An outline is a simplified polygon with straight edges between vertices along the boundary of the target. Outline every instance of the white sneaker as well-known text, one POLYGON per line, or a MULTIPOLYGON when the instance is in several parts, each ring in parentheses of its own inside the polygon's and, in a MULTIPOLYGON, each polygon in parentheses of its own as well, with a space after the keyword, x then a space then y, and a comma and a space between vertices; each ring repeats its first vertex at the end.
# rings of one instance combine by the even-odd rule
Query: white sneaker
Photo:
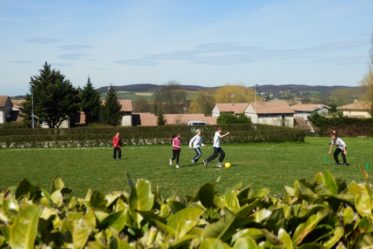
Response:
POLYGON ((169 162, 169 166, 172 166, 172 159, 170 159, 169 162))
POLYGON ((222 167, 222 163, 220 161, 217 165, 217 167, 221 168, 222 167))
POLYGON ((203 160, 203 164, 206 168, 207 166, 207 162, 208 164, 207 160, 203 160))
POLYGON ((192 158, 191 163, 194 164, 195 164, 195 162, 192 158))
POLYGON ((179 165, 176 165, 176 168, 179 169, 179 165))

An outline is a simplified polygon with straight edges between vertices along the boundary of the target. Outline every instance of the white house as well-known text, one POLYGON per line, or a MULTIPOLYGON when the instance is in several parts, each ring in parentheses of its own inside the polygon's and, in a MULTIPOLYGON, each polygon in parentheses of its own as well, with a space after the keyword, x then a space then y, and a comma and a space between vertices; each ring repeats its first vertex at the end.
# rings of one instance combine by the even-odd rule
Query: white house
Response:
POLYGON ((293 109, 295 113, 294 112, 294 117, 297 118, 299 117, 305 119, 303 120, 308 120, 308 117, 314 113, 317 113, 322 116, 326 116, 327 115, 330 108, 330 107, 327 106, 322 104, 296 104, 290 107, 293 109))
POLYGON ((0 96, 0 124, 4 124, 5 123, 11 119, 11 114, 13 105, 9 96, 0 96))
POLYGON ((242 114, 250 118, 253 123, 265 124, 277 126, 281 126, 294 127, 294 111, 290 107, 286 101, 269 101, 267 102, 262 102, 240 103, 217 103, 213 109, 212 114, 213 117, 219 117, 221 113, 242 114))
POLYGON ((245 111, 245 115, 250 118, 253 123, 265 124, 269 125, 278 126, 285 126, 293 128, 294 126, 294 111, 290 107, 286 101, 269 101, 265 102, 251 102, 248 106, 245 111))
POLYGON ((123 114, 121 122, 122 127, 123 126, 132 126, 133 124, 132 119, 132 115, 133 109, 132 100, 119 100, 119 102, 121 106, 121 110, 123 114))
POLYGON ((359 101, 355 100, 353 103, 338 107, 337 110, 338 110, 342 111, 342 115, 346 117, 361 118, 371 118, 371 109, 372 107, 370 102, 366 101, 359 101))

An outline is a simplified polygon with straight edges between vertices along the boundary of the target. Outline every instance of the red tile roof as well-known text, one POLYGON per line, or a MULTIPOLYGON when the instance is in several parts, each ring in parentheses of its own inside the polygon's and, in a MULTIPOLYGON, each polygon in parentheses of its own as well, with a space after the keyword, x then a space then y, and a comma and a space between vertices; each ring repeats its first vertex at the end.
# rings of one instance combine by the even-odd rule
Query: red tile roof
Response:
POLYGON ((217 107, 220 112, 232 112, 236 114, 244 113, 249 104, 250 103, 218 103, 214 106, 217 107))
POLYGON ((141 124, 139 125, 144 126, 157 126, 157 123, 158 119, 156 115, 152 113, 135 113, 138 114, 140 116, 140 120, 141 124))
POLYGON ((338 110, 353 111, 370 111, 371 109, 371 103, 367 101, 357 101, 353 103, 352 103, 342 106, 341 106, 337 108, 338 110))
POLYGON ((276 101, 256 102, 251 102, 250 104, 257 114, 292 114, 294 113, 293 109, 290 108, 289 104, 285 101, 278 100, 280 101, 276 101))
POLYGON ((2 97, 0 94, 0 107, 5 107, 8 102, 9 100, 10 102, 11 107, 12 105, 12 103, 9 97, 9 96, 2 95, 2 97))
POLYGON ((132 100, 119 100, 119 102, 122 107, 121 111, 124 112, 131 112, 133 111, 132 100))
POLYGON ((292 106, 291 105, 291 109, 295 110, 293 111, 304 112, 310 112, 318 110, 323 108, 326 105, 320 104, 296 104, 292 106))

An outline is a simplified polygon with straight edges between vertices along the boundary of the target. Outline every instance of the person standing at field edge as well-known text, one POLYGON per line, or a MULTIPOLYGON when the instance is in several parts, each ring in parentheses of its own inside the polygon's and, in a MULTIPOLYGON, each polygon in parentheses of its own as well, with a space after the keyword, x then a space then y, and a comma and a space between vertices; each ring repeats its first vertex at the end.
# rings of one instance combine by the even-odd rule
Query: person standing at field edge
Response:
POLYGON ((122 143, 119 131, 115 134, 115 135, 112 140, 113 152, 113 158, 116 159, 120 160, 121 158, 121 145, 122 143))
POLYGON ((192 164, 195 164, 199 159, 202 155, 201 146, 206 146, 202 143, 201 130, 199 129, 198 128, 195 132, 195 136, 190 140, 189 144, 189 148, 193 148, 194 149, 196 154, 195 155, 191 160, 192 164))
POLYGON ((221 127, 218 127, 214 135, 213 142, 213 147, 214 151, 212 155, 203 161, 204 166, 208 167, 207 166, 208 163, 213 160, 219 155, 219 157, 217 167, 222 167, 222 163, 225 157, 225 153, 221 147, 221 138, 222 138, 230 134, 230 132, 228 132, 222 135, 221 133, 222 129, 221 127))
POLYGON ((176 168, 179 168, 179 160, 181 149, 181 141, 180 134, 175 135, 175 133, 172 137, 172 158, 169 159, 169 165, 172 166, 173 161, 176 160, 176 168))
POLYGON ((346 144, 342 139, 337 136, 337 132, 334 130, 332 130, 331 135, 331 142, 329 150, 329 152, 327 153, 331 154, 331 151, 334 144, 336 147, 336 149, 333 154, 336 165, 340 165, 339 158, 338 160, 338 156, 342 151, 342 154, 343 164, 347 166, 350 165, 347 161, 346 157, 347 153, 347 149, 346 144))

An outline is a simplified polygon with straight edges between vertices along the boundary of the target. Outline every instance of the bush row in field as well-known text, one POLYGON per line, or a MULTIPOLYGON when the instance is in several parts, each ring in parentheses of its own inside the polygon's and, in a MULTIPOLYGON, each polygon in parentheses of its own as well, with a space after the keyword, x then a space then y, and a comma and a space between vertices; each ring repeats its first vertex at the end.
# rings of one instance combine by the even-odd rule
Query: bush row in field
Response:
MULTIPOLYGON (((124 143, 128 145, 169 144, 173 133, 180 133, 184 144, 187 143, 194 134, 195 127, 181 126, 159 126, 157 127, 139 127, 117 128, 85 128, 63 129, 25 129, 0 130, 0 143, 1 147, 13 148, 30 147, 74 147, 111 146, 111 137, 118 131, 120 131, 124 143)), ((277 127, 261 125, 227 125, 222 128, 232 133, 223 140, 227 143, 264 142, 304 141, 304 131, 282 127, 277 127)), ((198 128, 202 129, 205 144, 211 142, 216 126, 204 126, 198 128)))
POLYGON ((222 193, 216 191, 217 182, 204 184, 193 197, 182 198, 175 196, 165 198, 157 191, 153 191, 149 181, 139 178, 136 183, 128 176, 129 192, 117 191, 105 195, 99 192, 89 190, 84 198, 75 197, 58 176, 54 179, 50 192, 33 185, 26 180, 21 181, 17 187, 0 192, 0 248, 81 248, 116 248, 120 249, 143 248, 181 248, 268 249, 345 248, 369 248, 373 243, 372 186, 367 183, 347 183, 333 177, 330 172, 319 172, 312 181, 296 180, 292 187, 286 186, 284 196, 280 197, 271 195, 268 189, 255 190, 250 187, 244 187, 238 184, 222 193))
POLYGON ((327 118, 319 115, 315 114, 310 117, 310 121, 319 128, 319 135, 329 135, 330 130, 337 130, 341 136, 373 136, 373 119, 363 119, 344 117, 327 118))

